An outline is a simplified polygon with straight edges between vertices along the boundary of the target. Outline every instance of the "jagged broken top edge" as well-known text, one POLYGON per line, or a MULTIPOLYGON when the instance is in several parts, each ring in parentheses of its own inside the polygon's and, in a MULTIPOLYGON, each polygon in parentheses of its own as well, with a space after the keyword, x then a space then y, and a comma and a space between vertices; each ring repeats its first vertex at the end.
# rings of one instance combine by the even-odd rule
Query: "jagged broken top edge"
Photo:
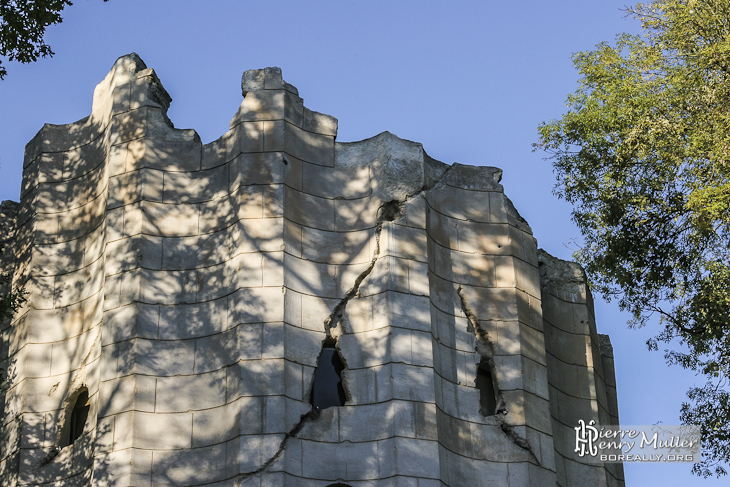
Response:
POLYGON ((115 62, 103 80, 95 87, 92 108, 92 113, 103 103, 102 98, 117 86, 127 83, 133 79, 138 72, 147 69, 147 65, 136 52, 119 57, 115 62))
POLYGON ((570 291, 575 292, 579 290, 588 288, 588 284, 586 272, 581 265, 576 262, 563 260, 552 255, 543 249, 538 249, 538 260, 540 264, 540 278, 542 286, 552 285, 570 291))
POLYGON ((244 97, 250 92, 266 90, 276 90, 283 89, 299 96, 298 88, 284 81, 281 68, 277 67, 267 67, 260 69, 252 69, 244 71, 241 82, 242 94, 244 97))
MULTIPOLYGON (((92 106, 92 118, 98 118, 108 107, 105 99, 116 87, 130 82, 139 76, 141 72, 152 77, 154 82, 155 100, 159 101, 165 111, 172 99, 164 88, 154 72, 135 51, 118 58, 103 80, 96 87, 94 93, 94 102, 92 106)), ((274 66, 258 69, 252 69, 244 71, 241 82, 242 92, 244 97, 250 92, 265 90, 285 90, 299 97, 297 88, 284 80, 281 68, 274 66)), ((502 176, 502 169, 492 166, 482 166, 453 163, 452 167, 456 172, 446 179, 451 179, 459 173, 468 180, 481 179, 488 182, 490 189, 502 190, 500 183, 502 176)), ((422 143, 403 139, 392 133, 386 131, 370 138, 390 137, 402 143, 411 143, 420 147, 426 157, 442 165, 443 163, 426 155, 422 143)), ((360 141, 346 142, 338 142, 338 144, 357 144, 370 139, 364 139, 360 141)))
POLYGON ((103 125, 108 121, 114 101, 114 92, 116 88, 133 82, 136 78, 149 77, 146 97, 166 112, 170 105, 172 99, 157 76, 153 69, 149 68, 137 53, 133 52, 117 59, 110 70, 102 81, 96 85, 93 96, 92 109, 90 117, 103 125))

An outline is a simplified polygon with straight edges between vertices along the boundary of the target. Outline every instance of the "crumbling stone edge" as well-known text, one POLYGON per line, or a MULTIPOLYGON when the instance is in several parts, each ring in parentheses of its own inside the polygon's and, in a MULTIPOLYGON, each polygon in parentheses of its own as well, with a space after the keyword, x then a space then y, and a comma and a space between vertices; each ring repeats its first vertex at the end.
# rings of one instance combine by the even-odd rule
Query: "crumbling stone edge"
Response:
MULTIPOLYGON (((393 221, 391 216, 394 212, 396 215, 401 213, 403 203, 394 200, 378 207, 378 215, 375 234, 376 246, 373 256, 369 265, 365 270, 358 275, 353 285, 346 294, 333 309, 329 316, 325 319, 324 324, 325 331, 327 338, 332 338, 332 328, 336 328, 341 323, 347 305, 352 298, 358 295, 360 286, 363 281, 372 271, 379 257, 380 251, 380 238, 384 221, 393 221)), ((341 329, 341 333, 345 330, 341 329)))

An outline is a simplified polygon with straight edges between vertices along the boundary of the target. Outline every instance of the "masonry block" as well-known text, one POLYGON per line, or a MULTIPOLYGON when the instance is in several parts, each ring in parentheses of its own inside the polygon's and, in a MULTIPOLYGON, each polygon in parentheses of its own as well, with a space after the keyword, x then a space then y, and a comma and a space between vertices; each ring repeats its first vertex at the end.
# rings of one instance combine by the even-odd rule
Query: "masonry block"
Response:
POLYGON ((240 155, 235 158, 226 166, 228 170, 228 189, 231 193, 241 186, 264 184, 281 184, 289 181, 292 176, 290 176, 289 160, 285 154, 281 152, 262 152, 260 153, 245 153, 240 155))

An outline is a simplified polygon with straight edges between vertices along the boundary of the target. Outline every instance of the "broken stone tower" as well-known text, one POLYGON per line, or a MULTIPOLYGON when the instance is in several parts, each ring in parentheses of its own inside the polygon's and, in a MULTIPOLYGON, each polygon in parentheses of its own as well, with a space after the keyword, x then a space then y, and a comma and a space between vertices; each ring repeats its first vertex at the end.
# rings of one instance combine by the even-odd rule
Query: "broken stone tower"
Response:
POLYGON ((574 455, 577 420, 619 423, 610 341, 596 332, 591 296, 581 269, 538 250, 530 228, 503 193, 499 168, 444 164, 429 157, 420 145, 386 133, 356 143, 336 143, 337 120, 308 109, 277 67, 245 72, 242 83, 244 99, 226 134, 204 146, 194 130, 176 130, 165 114, 171 99, 152 70, 135 54, 120 58, 95 91, 91 116, 69 125, 45 125, 26 147, 20 204, 6 202, 2 209, 5 244, 4 265, 27 292, 28 302, 1 330, 0 364, 5 370, 0 452, 2 486, 107 487, 212 486, 303 487, 623 486, 621 465, 591 465, 574 455))

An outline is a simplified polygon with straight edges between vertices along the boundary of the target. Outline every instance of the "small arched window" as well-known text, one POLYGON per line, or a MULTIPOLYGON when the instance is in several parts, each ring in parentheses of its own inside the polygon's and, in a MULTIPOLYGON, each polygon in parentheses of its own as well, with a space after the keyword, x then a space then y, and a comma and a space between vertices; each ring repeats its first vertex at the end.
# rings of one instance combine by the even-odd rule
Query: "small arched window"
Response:
POLYGON ((87 420, 90 407, 90 399, 88 389, 84 387, 80 391, 72 408, 68 413, 62 446, 67 446, 72 444, 83 434, 85 425, 87 420))
POLYGON ((346 396, 342 383, 340 374, 344 369, 344 365, 341 360, 333 342, 325 342, 314 373, 313 384, 311 398, 311 404, 318 409, 325 409, 331 407, 343 406, 346 400, 346 396))
POLYGON ((480 414, 484 416, 491 416, 496 414, 496 409, 497 401, 493 378, 489 365, 484 359, 479 365, 477 370, 476 385, 480 395, 480 414))

